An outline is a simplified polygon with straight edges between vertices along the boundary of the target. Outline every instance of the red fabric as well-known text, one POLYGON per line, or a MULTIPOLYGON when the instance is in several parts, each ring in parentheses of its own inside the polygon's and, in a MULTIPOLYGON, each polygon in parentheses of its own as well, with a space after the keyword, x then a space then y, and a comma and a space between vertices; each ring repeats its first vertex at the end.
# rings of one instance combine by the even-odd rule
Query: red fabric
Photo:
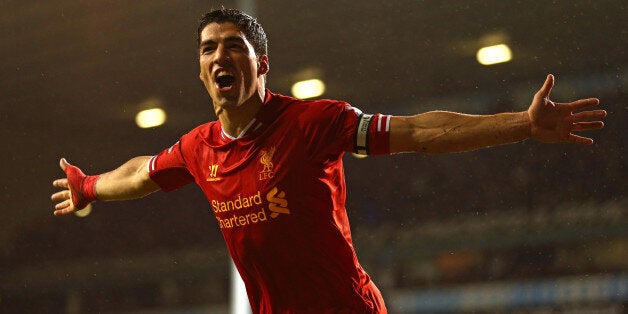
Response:
MULTIPOLYGON (((154 157, 149 164, 150 177, 165 190, 173 190, 194 179, 204 192, 221 229, 228 248, 244 281, 253 313, 386 313, 382 296, 358 262, 353 246, 345 204, 345 184, 342 160, 343 152, 354 151, 356 124, 360 112, 342 102, 325 100, 303 101, 267 92, 266 102, 242 138, 231 139, 223 134, 220 122, 216 121, 202 125, 183 136, 178 143, 154 157)), ((374 153, 388 153, 388 135, 381 133, 371 136, 371 141, 378 141, 374 153)))
POLYGON ((87 176, 77 167, 72 165, 68 165, 65 170, 68 181, 73 203, 78 210, 85 208, 91 202, 98 200, 95 188, 95 185, 98 179, 99 175, 91 176, 87 176))

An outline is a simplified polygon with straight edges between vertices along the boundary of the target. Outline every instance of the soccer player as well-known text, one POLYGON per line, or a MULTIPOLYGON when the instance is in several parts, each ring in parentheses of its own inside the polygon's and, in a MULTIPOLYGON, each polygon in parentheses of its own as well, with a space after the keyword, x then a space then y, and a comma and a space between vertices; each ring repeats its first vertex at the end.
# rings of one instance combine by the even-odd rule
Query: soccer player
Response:
POLYGON ((358 262, 353 246, 345 206, 345 184, 342 161, 343 152, 366 154, 389 154, 405 152, 440 153, 466 151, 533 138, 545 142, 570 142, 578 144, 593 144, 592 139, 576 135, 574 131, 601 129, 606 112, 602 110, 576 111, 598 105, 598 99, 584 99, 569 103, 553 103, 549 97, 555 78, 549 74, 527 111, 483 116, 438 111, 409 116, 366 114, 345 102, 329 100, 299 100, 274 93, 266 88, 266 75, 269 71, 266 34, 255 19, 237 10, 221 9, 207 14, 202 18, 198 30, 200 78, 211 97, 218 120, 201 125, 184 135, 175 144, 154 156, 135 157, 111 172, 89 177, 62 158, 60 164, 67 177, 53 181, 54 186, 63 189, 51 196, 56 203, 54 215, 69 214, 96 200, 106 201, 138 198, 159 190, 170 191, 194 182, 202 189, 214 213, 230 253, 245 284, 253 313, 385 313, 386 309, 381 293, 358 262))

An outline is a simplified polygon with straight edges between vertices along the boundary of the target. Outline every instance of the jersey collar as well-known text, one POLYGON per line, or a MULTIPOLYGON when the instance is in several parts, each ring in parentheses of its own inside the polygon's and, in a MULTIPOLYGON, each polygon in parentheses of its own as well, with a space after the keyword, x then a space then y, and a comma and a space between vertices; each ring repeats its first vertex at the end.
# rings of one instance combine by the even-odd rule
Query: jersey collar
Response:
POLYGON ((250 133, 253 134, 260 130, 263 125, 269 122, 267 118, 269 116, 268 111, 273 111, 268 108, 269 104, 273 98, 272 92, 268 88, 265 91, 264 101, 263 105, 253 118, 237 136, 233 136, 227 133, 221 125, 221 136, 223 140, 227 141, 231 141, 239 139, 250 133))

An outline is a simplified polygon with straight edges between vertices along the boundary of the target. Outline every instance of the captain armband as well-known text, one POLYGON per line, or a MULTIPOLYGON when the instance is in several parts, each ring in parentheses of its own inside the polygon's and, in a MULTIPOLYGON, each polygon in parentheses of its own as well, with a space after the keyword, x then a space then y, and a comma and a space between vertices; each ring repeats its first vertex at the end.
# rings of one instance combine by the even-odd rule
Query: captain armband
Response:
POLYGON ((356 126, 355 139, 354 150, 356 154, 365 155, 369 155, 369 149, 368 145, 370 124, 374 115, 368 114, 360 114, 358 118, 358 122, 356 126))
POLYGON ((354 153, 362 155, 376 155, 389 154, 389 143, 390 121, 392 116, 379 114, 359 114, 356 126, 354 146, 354 153))

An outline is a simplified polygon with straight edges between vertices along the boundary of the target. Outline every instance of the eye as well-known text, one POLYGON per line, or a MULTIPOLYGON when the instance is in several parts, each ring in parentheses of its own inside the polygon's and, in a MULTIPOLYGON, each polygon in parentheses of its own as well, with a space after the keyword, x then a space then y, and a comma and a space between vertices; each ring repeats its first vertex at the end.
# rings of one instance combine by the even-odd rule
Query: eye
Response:
POLYGON ((212 53, 215 49, 215 47, 211 47, 207 46, 201 49, 201 53, 203 54, 207 54, 212 53))
POLYGON ((231 44, 229 47, 229 49, 235 50, 239 50, 238 51, 245 49, 239 44, 231 44))

